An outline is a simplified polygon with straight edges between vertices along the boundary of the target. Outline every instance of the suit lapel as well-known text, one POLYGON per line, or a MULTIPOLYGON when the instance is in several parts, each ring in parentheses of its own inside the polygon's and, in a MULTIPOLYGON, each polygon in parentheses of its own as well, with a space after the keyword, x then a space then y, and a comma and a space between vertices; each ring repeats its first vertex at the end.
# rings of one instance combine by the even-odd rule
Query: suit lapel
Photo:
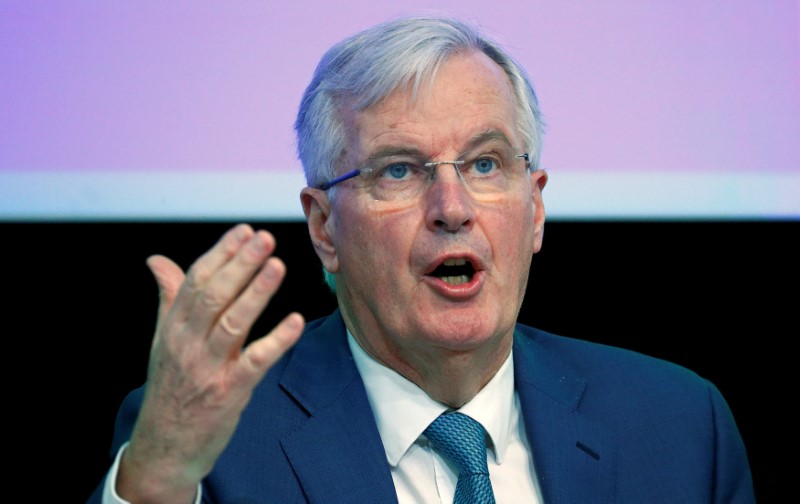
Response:
POLYGON ((361 378, 358 373, 347 345, 345 327, 338 311, 320 326, 309 331, 302 338, 307 344, 299 344, 281 379, 281 385, 310 416, 295 430, 281 440, 281 444, 310 501, 327 503, 348 502, 396 503, 397 499, 385 452, 361 378))
POLYGON ((610 502, 614 500, 616 461, 616 445, 607 430, 582 414, 579 407, 580 400, 585 392, 586 384, 574 369, 546 347, 538 343, 536 339, 517 335, 514 346, 515 384, 520 397, 526 430, 533 454, 535 468, 545 503, 610 502))
MULTIPOLYGON (((364 387, 347 346, 344 324, 338 311, 320 326, 312 329, 301 339, 281 379, 281 385, 310 416, 300 426, 282 439, 281 444, 310 501, 327 503, 348 502, 396 503, 397 499, 385 452, 364 387)), ((517 336, 514 345, 515 384, 519 395, 527 434, 532 449, 536 472, 545 502, 613 502, 616 474, 616 444, 605 429, 582 414, 578 405, 587 387, 584 379, 559 356, 533 338, 517 336)))

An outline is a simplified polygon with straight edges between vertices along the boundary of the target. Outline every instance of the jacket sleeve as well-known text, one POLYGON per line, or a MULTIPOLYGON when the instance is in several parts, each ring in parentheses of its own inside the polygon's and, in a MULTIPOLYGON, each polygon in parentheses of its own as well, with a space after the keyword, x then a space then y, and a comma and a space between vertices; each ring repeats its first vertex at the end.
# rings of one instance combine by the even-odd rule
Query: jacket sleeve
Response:
POLYGON ((714 472, 715 478, 713 502, 721 504, 748 504, 755 503, 754 490, 748 457, 745 446, 729 406, 716 386, 709 382, 709 391, 715 427, 715 465, 714 472))

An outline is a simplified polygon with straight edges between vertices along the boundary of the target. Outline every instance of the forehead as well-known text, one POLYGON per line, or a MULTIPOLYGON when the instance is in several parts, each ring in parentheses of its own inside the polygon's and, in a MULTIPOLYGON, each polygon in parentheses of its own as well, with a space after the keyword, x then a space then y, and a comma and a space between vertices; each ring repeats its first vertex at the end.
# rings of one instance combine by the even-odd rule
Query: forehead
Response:
POLYGON ((362 111, 351 111, 347 116, 346 122, 350 136, 348 158, 364 159, 377 150, 395 146, 406 146, 433 156, 462 150, 471 140, 488 131, 495 131, 505 135, 512 144, 519 145, 520 139, 517 124, 516 100, 509 80, 503 69, 482 52, 453 55, 440 66, 432 82, 420 90, 415 97, 408 89, 397 90, 378 103, 362 111))

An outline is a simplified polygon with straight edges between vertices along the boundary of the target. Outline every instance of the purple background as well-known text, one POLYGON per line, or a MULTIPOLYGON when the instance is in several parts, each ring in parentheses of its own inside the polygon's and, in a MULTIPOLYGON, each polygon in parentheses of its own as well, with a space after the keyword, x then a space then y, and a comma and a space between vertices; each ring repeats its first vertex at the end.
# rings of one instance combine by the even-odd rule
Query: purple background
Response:
POLYGON ((511 51, 530 72, 549 126, 542 158, 551 179, 544 197, 551 218, 704 217, 799 217, 800 208, 800 7, 793 0, 640 1, 636 0, 548 2, 406 1, 399 4, 368 1, 309 2, 209 1, 66 2, 13 0, 0 3, 0 219, 7 219, 225 218, 292 219, 302 217, 298 193, 304 182, 295 154, 292 126, 299 99, 321 55, 332 43, 373 23, 408 13, 447 12, 476 21, 511 51))

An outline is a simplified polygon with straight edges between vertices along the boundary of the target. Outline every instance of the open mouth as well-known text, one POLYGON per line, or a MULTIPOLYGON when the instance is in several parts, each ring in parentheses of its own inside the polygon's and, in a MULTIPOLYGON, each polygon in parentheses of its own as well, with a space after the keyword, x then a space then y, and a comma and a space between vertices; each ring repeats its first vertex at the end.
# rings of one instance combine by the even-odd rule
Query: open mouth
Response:
POLYGON ((458 285, 468 283, 473 277, 475 273, 475 269, 473 265, 464 258, 451 258, 446 260, 432 271, 430 275, 438 278, 451 285, 458 285))

